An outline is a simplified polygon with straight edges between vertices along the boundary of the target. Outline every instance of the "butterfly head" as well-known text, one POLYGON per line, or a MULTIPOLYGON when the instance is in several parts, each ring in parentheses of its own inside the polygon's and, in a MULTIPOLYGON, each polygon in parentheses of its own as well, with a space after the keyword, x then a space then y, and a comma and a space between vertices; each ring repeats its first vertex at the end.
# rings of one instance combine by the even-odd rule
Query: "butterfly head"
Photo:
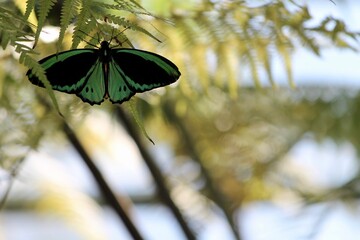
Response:
POLYGON ((106 62, 110 61, 111 55, 110 43, 107 41, 102 41, 100 45, 101 45, 100 49, 101 55, 101 60, 102 62, 106 62))
POLYGON ((105 49, 109 48, 109 42, 105 41, 102 41, 101 44, 101 48, 105 49))

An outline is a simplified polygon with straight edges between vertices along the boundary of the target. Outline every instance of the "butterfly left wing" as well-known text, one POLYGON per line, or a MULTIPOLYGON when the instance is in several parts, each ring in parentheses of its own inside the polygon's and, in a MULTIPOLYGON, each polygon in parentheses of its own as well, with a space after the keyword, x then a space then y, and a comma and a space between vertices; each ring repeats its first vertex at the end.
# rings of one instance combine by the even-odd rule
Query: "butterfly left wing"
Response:
MULTIPOLYGON (((102 68, 102 64, 99 59, 99 50, 95 49, 76 49, 63 52, 49 56, 39 61, 40 65, 44 68, 47 78, 53 89, 56 90, 67 93, 74 93, 82 99, 82 100, 91 104, 99 104, 104 100, 105 92, 104 74, 102 68)), ((44 85, 30 69, 26 74, 32 84, 43 87, 44 85)))
POLYGON ((108 91, 110 100, 114 103, 120 103, 127 100, 136 93, 141 92, 168 85, 176 81, 181 75, 176 65, 169 60, 157 54, 150 52, 134 49, 124 49, 115 49, 111 50, 111 54, 112 58, 109 63, 108 76, 108 91))
POLYGON ((86 82, 84 86, 81 91, 77 92, 76 95, 81 98, 84 102, 87 102, 91 104, 91 105, 96 104, 101 104, 104 100, 106 94, 105 85, 105 77, 103 69, 103 63, 102 63, 99 58, 96 63, 90 69, 85 77, 86 82))

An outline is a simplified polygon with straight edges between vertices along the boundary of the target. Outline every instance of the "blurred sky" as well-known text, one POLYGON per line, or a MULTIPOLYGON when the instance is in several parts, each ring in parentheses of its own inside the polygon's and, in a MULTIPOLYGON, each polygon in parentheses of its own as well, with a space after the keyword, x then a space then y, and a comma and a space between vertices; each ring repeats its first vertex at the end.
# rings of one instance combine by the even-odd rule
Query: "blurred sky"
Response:
MULTIPOLYGON (((292 205, 281 199, 279 205, 267 202, 254 203, 246 208, 240 217, 243 223, 242 230, 246 240, 267 240, 271 239, 278 240, 301 239, 334 240, 342 239, 353 240, 359 239, 360 233, 359 223, 360 219, 360 206, 353 206, 353 210, 339 202, 332 202, 327 204, 319 205, 305 211, 301 211, 296 203, 292 205), (311 228, 313 228, 314 235, 311 235, 311 228)), ((311 54, 309 50, 299 47, 293 56, 293 70, 295 82, 298 87, 305 86, 333 86, 349 88, 360 88, 360 54, 351 50, 339 50, 329 46, 321 52, 321 57, 311 54)), ((358 161, 354 147, 350 144, 343 144, 339 146, 330 140, 319 144, 310 139, 305 139, 297 144, 290 153, 290 161, 295 165, 304 169, 309 175, 313 183, 327 187, 338 186, 353 177, 358 168, 358 161)), ((314 1, 307 1, 311 14, 314 18, 314 22, 318 22, 330 15, 343 20, 351 31, 360 31, 360 1, 335 1, 335 5, 326 0, 318 0, 314 1)), ((284 86, 288 86, 284 69, 281 62, 277 60, 274 62, 276 81, 284 86)))
MULTIPOLYGON (((328 85, 352 87, 356 86, 360 87, 360 68, 358 64, 360 61, 360 56, 358 53, 351 50, 339 50, 327 45, 327 49, 322 50, 320 58, 314 54, 310 54, 309 50, 299 47, 293 57, 293 66, 295 82, 298 86, 305 85, 328 85)), ((311 0, 307 1, 311 15, 315 19, 313 20, 316 24, 325 18, 325 17, 330 16, 343 20, 350 30, 356 31, 360 32, 360 1, 355 0, 341 1, 335 1, 336 5, 327 0, 311 0)), ((286 80, 285 72, 277 64, 277 71, 274 72, 280 75, 274 79, 286 80)), ((353 45, 358 47, 358 43, 353 45)))

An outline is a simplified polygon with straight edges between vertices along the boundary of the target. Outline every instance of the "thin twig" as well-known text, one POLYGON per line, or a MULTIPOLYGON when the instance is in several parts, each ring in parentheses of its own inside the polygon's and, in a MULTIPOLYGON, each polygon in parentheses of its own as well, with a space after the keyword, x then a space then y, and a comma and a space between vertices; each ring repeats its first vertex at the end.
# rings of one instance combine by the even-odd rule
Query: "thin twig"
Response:
POLYGON ((121 219, 125 225, 127 229, 131 235, 135 240, 139 240, 143 239, 139 232, 128 216, 123 208, 120 204, 115 195, 112 191, 99 170, 89 156, 71 128, 64 122, 63 129, 67 137, 79 154, 93 175, 100 189, 108 203, 111 205, 117 214, 121 219))
POLYGON ((194 234, 184 219, 180 211, 171 198, 169 191, 165 183, 166 182, 163 175, 148 151, 147 150, 143 142, 139 136, 137 129, 132 122, 128 118, 128 117, 120 107, 116 107, 116 113, 118 117, 122 122, 124 126, 137 145, 140 152, 152 175, 157 186, 158 193, 161 199, 170 209, 179 223, 184 233, 189 240, 195 240, 196 238, 194 234))
MULTIPOLYGON (((20 167, 23 162, 25 158, 26 157, 22 157, 19 161, 16 162, 14 167, 13 168, 10 173, 10 177, 9 182, 4 194, 1 199, 0 204, 0 211, 3 209, 8 198, 13 185, 20 168, 20 167)), ((26 153, 25 156, 27 155, 26 153)))
POLYGON ((179 134, 182 138, 188 153, 191 157, 201 168, 201 172, 205 179, 207 187, 212 198, 219 207, 221 208, 225 215, 227 221, 229 225, 232 230, 234 236, 237 240, 241 240, 240 232, 239 232, 237 224, 233 216, 233 211, 229 208, 229 204, 227 204, 227 200, 225 196, 218 190, 208 170, 204 165, 195 148, 195 145, 190 133, 182 121, 179 121, 171 106, 172 104, 168 101, 164 106, 167 115, 172 123, 176 128, 179 134))

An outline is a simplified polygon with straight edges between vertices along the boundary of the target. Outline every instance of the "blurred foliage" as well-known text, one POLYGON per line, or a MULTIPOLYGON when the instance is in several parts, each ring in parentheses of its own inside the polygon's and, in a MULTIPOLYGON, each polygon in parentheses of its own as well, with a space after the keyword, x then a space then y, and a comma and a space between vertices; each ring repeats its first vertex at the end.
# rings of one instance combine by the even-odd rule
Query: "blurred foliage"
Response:
MULTIPOLYGON (((51 107, 51 101, 48 93, 31 85, 24 76, 26 69, 19 62, 27 66, 35 66, 36 62, 30 53, 39 52, 42 57, 60 50, 86 45, 82 40, 96 45, 101 38, 109 39, 116 34, 123 45, 144 49, 162 54, 176 63, 182 73, 182 78, 174 86, 140 95, 136 105, 142 115, 146 129, 155 142, 165 141, 175 154, 175 161, 168 160, 173 167, 167 178, 179 205, 189 214, 189 218, 201 222, 200 216, 208 216, 200 211, 209 211, 214 203, 224 210, 231 225, 235 224, 231 216, 246 203, 259 200, 270 200, 279 192, 290 190, 304 201, 316 202, 335 197, 328 192, 336 190, 338 199, 354 199, 358 198, 358 177, 335 189, 324 189, 320 192, 304 188, 301 181, 281 168, 285 158, 294 145, 307 135, 319 141, 330 138, 339 143, 348 141, 359 151, 360 141, 357 135, 360 104, 360 96, 356 90, 328 88, 294 88, 290 55, 299 47, 305 47, 318 56, 330 44, 336 47, 356 50, 356 38, 358 33, 349 31, 343 21, 330 16, 316 24, 308 7, 295 1, 272 1, 266 4, 261 1, 191 1, 148 0, 142 2, 147 11, 135 1, 105 1, 101 4, 95 1, 66 0, 62 1, 26 1, 7 1, 0 5, 0 36, 3 49, 0 54, 0 167, 9 171, 26 156, 30 149, 38 149, 42 139, 63 142, 60 115, 51 107), (277 87, 273 74, 272 59, 281 56, 291 90, 277 87), (43 41, 41 34, 47 32, 46 26, 51 24, 59 27, 59 42, 50 44, 43 41), (191 206, 178 197, 185 194, 192 196, 191 206), (35 51, 25 43, 35 39, 36 45, 35 51), (26 19, 34 14, 38 17, 29 23, 26 19), (253 85, 242 86, 250 78, 253 85), (264 72, 267 79, 260 79, 264 72), (272 88, 262 89, 264 85, 272 88)), ((108 102, 96 107, 90 107, 73 96, 54 92, 61 112, 68 123, 81 131, 81 137, 90 151, 107 144, 99 141, 83 123, 93 112, 100 111, 113 116, 113 106, 108 102)), ((45 196, 46 201, 52 202, 45 196)))
MULTIPOLYGON (((308 136, 313 139, 320 142, 326 139, 330 138, 339 143, 350 142, 360 154, 359 139, 357 135, 360 96, 356 90, 345 89, 308 87, 295 90, 283 89, 258 91, 254 89, 243 89, 237 100, 230 99, 227 94, 214 88, 211 92, 211 96, 202 98, 198 101, 186 104, 186 109, 178 116, 167 111, 175 111, 180 103, 173 98, 162 101, 164 115, 160 117, 151 116, 157 120, 149 124, 149 132, 154 132, 161 126, 167 126, 169 130, 162 131, 164 141, 171 141, 176 150, 178 156, 188 155, 187 145, 195 146, 197 157, 206 168, 215 180, 217 187, 221 189, 235 209, 245 202, 271 198, 272 194, 276 194, 276 188, 285 186, 276 186, 277 174, 281 170, 282 161, 296 143, 308 136), (185 130, 190 138, 185 138, 173 127, 180 126, 182 134, 185 130), (167 120, 167 116, 174 117, 167 120), (183 140, 192 141, 189 143, 183 140)), ((192 159, 181 157, 181 161, 192 159)), ((206 192, 206 184, 201 190, 206 192)), ((200 172, 196 181, 202 177, 200 172)))

